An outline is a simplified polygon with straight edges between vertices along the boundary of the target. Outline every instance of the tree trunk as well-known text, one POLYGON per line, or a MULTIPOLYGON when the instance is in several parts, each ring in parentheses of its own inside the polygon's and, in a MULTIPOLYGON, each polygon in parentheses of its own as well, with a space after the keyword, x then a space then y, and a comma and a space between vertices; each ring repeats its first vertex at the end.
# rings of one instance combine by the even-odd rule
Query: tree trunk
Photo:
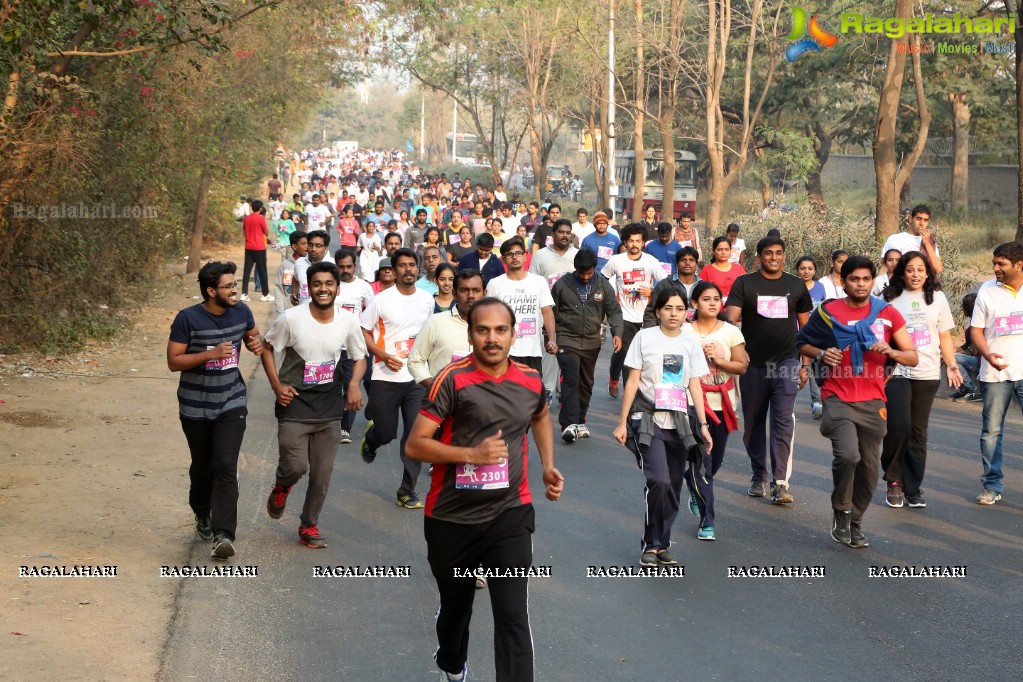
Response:
POLYGON ((601 186, 601 207, 607 207, 611 205, 610 187, 615 171, 615 160, 609 158, 610 152, 608 141, 608 106, 610 93, 608 91, 609 84, 605 84, 602 90, 603 94, 600 101, 600 110, 599 108, 601 136, 600 153, 603 160, 603 176, 601 186))
POLYGON ((645 109, 646 102, 645 65, 643 34, 643 0, 635 0, 634 4, 636 19, 637 55, 635 101, 635 117, 634 152, 635 156, 633 185, 635 189, 631 218, 632 222, 638 222, 642 220, 643 208, 641 196, 643 183, 645 146, 644 145, 645 109))
POLYGON ((674 223, 674 186, 676 171, 674 136, 674 120, 676 108, 673 97, 671 103, 666 103, 659 121, 659 127, 661 135, 661 144, 663 152, 663 183, 661 207, 661 221, 674 223))
MULTIPOLYGON (((823 195, 822 180, 821 178, 824 166, 829 159, 832 140, 831 136, 816 116, 812 123, 812 129, 808 124, 805 134, 813 140, 816 159, 818 163, 817 167, 808 174, 806 184, 807 190, 811 203, 819 210, 823 212, 827 210, 826 204, 823 195)), ((814 110, 809 98, 804 98, 803 103, 805 110, 809 112, 814 110)))
MULTIPOLYGON (((895 187, 896 165, 895 142, 899 101, 904 78, 905 64, 905 54, 897 52, 898 42, 891 40, 885 76, 881 89, 872 150, 876 181, 875 230, 875 240, 879 246, 888 235, 898 230, 899 220, 898 192, 895 187)), ((894 17, 909 18, 912 9, 910 0, 897 0, 894 17)))
POLYGON ((899 207, 909 207, 912 201, 911 194, 911 177, 909 175, 899 188, 898 199, 899 207))
POLYGON ((971 114, 965 93, 949 93, 948 97, 952 108, 953 130, 953 154, 951 184, 951 210, 953 214, 965 215, 969 210, 969 195, 968 184, 969 162, 969 127, 971 114))
POLYGON ((209 198, 209 192, 212 179, 212 172, 206 169, 201 176, 193 219, 191 240, 186 269, 186 274, 197 272, 201 266, 201 258, 203 243, 203 235, 206 219, 206 215, 209 198))

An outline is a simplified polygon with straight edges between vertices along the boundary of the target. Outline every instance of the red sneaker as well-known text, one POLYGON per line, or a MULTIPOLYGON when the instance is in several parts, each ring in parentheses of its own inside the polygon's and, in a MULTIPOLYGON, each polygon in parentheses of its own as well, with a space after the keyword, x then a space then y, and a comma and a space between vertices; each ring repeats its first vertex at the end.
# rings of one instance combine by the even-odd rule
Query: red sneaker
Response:
POLYGON ((326 540, 320 534, 316 525, 309 527, 300 527, 299 532, 300 543, 312 549, 326 548, 327 544, 326 540))
POLYGON ((608 389, 609 393, 612 398, 619 398, 619 391, 620 381, 612 379, 609 381, 609 385, 608 389))
POLYGON ((269 516, 274 519, 278 519, 282 516, 286 506, 287 498, 291 490, 292 486, 285 487, 278 482, 276 482, 273 487, 267 500, 267 511, 269 516))

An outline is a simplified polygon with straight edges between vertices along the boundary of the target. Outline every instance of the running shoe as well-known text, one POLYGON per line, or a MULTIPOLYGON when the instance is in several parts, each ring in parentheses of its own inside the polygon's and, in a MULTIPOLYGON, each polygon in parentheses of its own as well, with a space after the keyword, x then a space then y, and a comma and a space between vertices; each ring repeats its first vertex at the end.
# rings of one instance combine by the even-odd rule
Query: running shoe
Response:
POLYGON ((914 493, 907 493, 905 496, 908 507, 913 508, 924 508, 927 506, 921 491, 914 493))
POLYGON ((223 561, 235 555, 235 551, 232 540, 222 534, 217 534, 214 539, 211 554, 211 559, 223 561))
POLYGON ((467 682, 467 663, 463 665, 463 669, 460 674, 455 675, 442 671, 442 682, 467 682))
POLYGON ((982 492, 976 499, 977 503, 983 505, 993 505, 997 502, 1002 499, 1001 493, 985 488, 982 492))
POLYGON ((641 560, 640 562, 641 566, 650 567, 654 567, 658 566, 658 555, 656 549, 647 549, 641 555, 641 560))
POLYGON ((251 300, 249 296, 248 295, 243 293, 239 296, 239 300, 245 302, 247 302, 251 300))
POLYGON ((363 438, 360 445, 360 454, 365 463, 372 463, 376 457, 376 451, 370 448, 366 434, 372 428, 374 424, 373 420, 369 420, 366 425, 363 438))
POLYGON ((397 506, 398 506, 413 510, 417 509, 421 509, 425 506, 415 492, 409 495, 401 495, 397 497, 396 502, 397 506))
POLYGON ((578 436, 578 431, 576 425, 570 424, 564 428, 561 435, 564 442, 569 443, 573 443, 577 440, 578 436))
POLYGON ((886 503, 889 507, 896 508, 902 508, 904 503, 903 492, 900 483, 897 481, 892 481, 887 483, 886 498, 886 503))
POLYGON ((211 541, 214 536, 214 531, 211 518, 209 514, 199 516, 201 515, 195 514, 196 526, 196 531, 201 540, 206 541, 211 541))
POLYGON ((263 302, 275 302, 275 298, 272 294, 268 294, 266 295, 261 296, 260 300, 263 302))
POLYGON ((715 531, 713 526, 709 526, 707 527, 703 527, 699 529, 697 536, 698 540, 711 541, 716 540, 715 531))
POLYGON ((620 381, 618 380, 610 379, 608 388, 609 394, 612 398, 619 398, 619 393, 620 381))
POLYGON ((967 394, 961 398, 953 400, 956 402, 983 402, 983 395, 979 392, 973 392, 967 394))
POLYGON ((269 516, 274 519, 280 519, 286 507, 286 502, 292 486, 284 486, 276 481, 267 499, 267 511, 269 516))
POLYGON ((700 517, 700 510, 698 502, 696 495, 694 491, 690 490, 689 493, 689 508, 693 516, 700 517))
POLYGON ((590 431, 585 424, 577 424, 576 426, 578 437, 581 439, 590 437, 590 431))
POLYGON ((339 442, 341 444, 350 444, 352 441, 351 436, 349 432, 345 430, 341 430, 339 442))
POLYGON ((767 493, 767 486, 766 482, 753 480, 748 489, 748 495, 752 497, 766 497, 767 493))
POLYGON ((328 546, 326 541, 315 526, 299 527, 299 539, 301 544, 311 549, 325 548, 328 546))
POLYGON ((852 548, 865 548, 870 545, 862 531, 859 523, 850 523, 850 539, 848 546, 852 548))
POLYGON ((961 387, 955 391, 951 397, 954 402, 960 402, 971 392, 962 387, 961 387))
POLYGON ((787 486, 778 483, 772 484, 772 490, 771 495, 773 504, 791 504, 794 500, 793 496, 788 490, 787 486))
POLYGON ((657 562, 659 566, 677 566, 678 562, 667 550, 663 549, 657 552, 657 562))
POLYGON ((851 512, 847 511, 840 511, 836 510, 834 513, 833 527, 831 531, 832 538, 837 542, 848 545, 851 541, 851 512))

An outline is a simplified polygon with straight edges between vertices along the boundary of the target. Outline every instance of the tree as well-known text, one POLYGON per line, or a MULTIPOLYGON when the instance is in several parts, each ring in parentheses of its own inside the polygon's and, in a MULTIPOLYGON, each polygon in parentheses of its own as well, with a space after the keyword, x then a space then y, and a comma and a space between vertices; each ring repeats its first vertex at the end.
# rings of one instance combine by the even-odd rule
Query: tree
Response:
MULTIPOLYGON (((899 228, 899 198, 926 144, 930 121, 930 115, 924 90, 924 82, 919 53, 915 52, 911 55, 917 106, 915 110, 906 105, 902 105, 916 115, 919 125, 915 144, 909 154, 904 157, 901 164, 896 161, 896 131, 899 120, 900 100, 905 75, 906 53, 899 49, 903 41, 891 40, 884 80, 881 86, 873 146, 873 154, 876 184, 875 238, 879 245, 899 228)), ((913 0, 896 0, 894 17, 906 20, 913 15, 913 0)), ((905 40, 912 49, 920 45, 920 35, 915 33, 906 36, 905 40)))

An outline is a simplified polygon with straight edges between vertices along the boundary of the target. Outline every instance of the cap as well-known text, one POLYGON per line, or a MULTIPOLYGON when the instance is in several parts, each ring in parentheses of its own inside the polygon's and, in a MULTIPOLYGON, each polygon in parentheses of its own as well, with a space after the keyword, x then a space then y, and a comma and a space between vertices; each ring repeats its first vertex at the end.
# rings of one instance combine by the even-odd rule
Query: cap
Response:
POLYGON ((599 222, 609 223, 609 220, 605 213, 599 210, 594 216, 592 221, 594 225, 599 222))
POLYGON ((379 260, 378 269, 387 268, 394 268, 390 257, 384 257, 379 260))

